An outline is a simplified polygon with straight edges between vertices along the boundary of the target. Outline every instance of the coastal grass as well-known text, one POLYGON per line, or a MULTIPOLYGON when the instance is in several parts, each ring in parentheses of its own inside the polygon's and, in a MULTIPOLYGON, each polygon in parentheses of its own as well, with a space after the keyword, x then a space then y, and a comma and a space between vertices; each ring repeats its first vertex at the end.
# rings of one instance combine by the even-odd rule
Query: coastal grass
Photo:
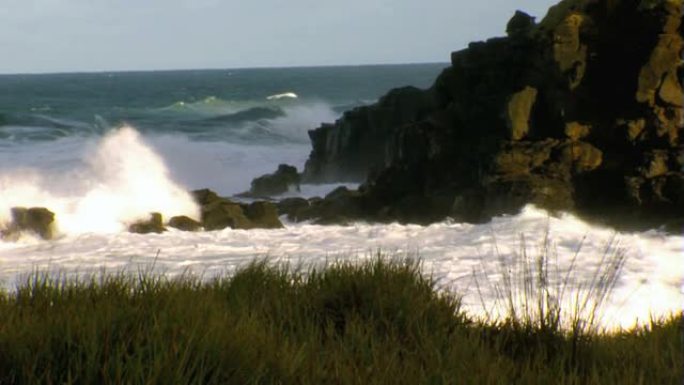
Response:
POLYGON ((594 329, 565 330, 558 322, 534 321, 515 312, 506 321, 490 322, 472 319, 461 310, 459 298, 438 289, 434 280, 421 274, 420 262, 378 257, 362 264, 334 263, 322 268, 298 269, 255 262, 232 275, 205 281, 188 276, 173 279, 151 273, 103 275, 83 280, 36 273, 30 276, 16 291, 0 293, 0 384, 611 384, 681 384, 684 373, 683 333, 684 317, 679 315, 627 331, 609 332, 594 329))

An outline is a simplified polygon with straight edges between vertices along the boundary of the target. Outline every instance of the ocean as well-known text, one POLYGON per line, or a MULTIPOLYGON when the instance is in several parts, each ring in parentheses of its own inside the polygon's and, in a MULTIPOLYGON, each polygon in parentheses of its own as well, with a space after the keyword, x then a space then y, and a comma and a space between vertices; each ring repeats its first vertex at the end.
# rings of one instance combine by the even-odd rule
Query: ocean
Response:
MULTIPOLYGON (((556 217, 529 205, 519 215, 496 217, 490 224, 476 225, 446 221, 428 226, 356 223, 349 226, 321 226, 308 223, 286 223, 283 230, 230 230, 190 233, 172 230, 163 234, 143 235, 126 233, 126 224, 156 211, 170 215, 199 215, 187 191, 207 187, 227 196, 247 191, 253 178, 274 171, 281 162, 302 168, 310 150, 307 131, 338 118, 345 110, 372 103, 391 88, 408 85, 428 88, 446 64, 407 65, 208 70, 188 71, 31 75, 0 75, 0 223, 8 221, 11 206, 43 206, 57 213, 58 238, 48 242, 26 235, 15 241, 0 241, 0 284, 10 290, 34 271, 80 276, 110 272, 149 270, 165 275, 196 274, 206 278, 229 273, 256 258, 302 266, 371 258, 379 251, 398 257, 420 257, 426 274, 432 274, 440 288, 463 295, 464 308, 475 316, 492 316, 503 311, 500 294, 509 271, 515 276, 523 258, 534 258, 545 248, 552 267, 550 277, 558 287, 565 286, 563 302, 571 302, 597 281, 596 273, 612 255, 621 254, 627 259, 610 298, 603 305, 602 326, 628 326, 680 310, 684 304, 684 237, 656 230, 637 233, 623 233, 584 222, 568 213, 556 217)), ((288 195, 321 196, 338 186, 333 185, 304 185, 301 192, 288 195)))

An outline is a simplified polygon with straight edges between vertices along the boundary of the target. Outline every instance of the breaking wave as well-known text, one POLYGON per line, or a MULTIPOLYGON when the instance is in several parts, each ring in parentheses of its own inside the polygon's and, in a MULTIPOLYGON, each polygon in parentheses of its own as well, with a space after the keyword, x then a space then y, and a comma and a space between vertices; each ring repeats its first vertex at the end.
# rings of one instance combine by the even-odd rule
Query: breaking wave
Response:
POLYGON ((8 222, 11 207, 21 206, 28 207, 34 206, 47 207, 56 214, 58 230, 63 233, 118 232, 133 221, 147 217, 150 212, 161 212, 168 216, 185 215, 198 218, 198 208, 187 190, 173 181, 163 160, 143 139, 135 129, 125 126, 106 134, 100 141, 82 149, 81 165, 54 173, 39 168, 19 168, 0 172, 0 222, 8 222))

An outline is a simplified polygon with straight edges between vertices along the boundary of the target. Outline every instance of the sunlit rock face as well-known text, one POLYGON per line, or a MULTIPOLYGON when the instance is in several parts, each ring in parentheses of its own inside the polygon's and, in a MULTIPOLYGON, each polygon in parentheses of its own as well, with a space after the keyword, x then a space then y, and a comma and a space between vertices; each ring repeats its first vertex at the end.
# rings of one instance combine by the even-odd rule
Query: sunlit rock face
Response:
POLYGON ((540 23, 518 11, 507 25, 508 36, 470 44, 468 48, 451 54, 451 66, 443 71, 430 89, 420 92, 414 90, 392 91, 377 104, 349 112, 336 122, 310 132, 313 148, 304 175, 306 181, 325 181, 353 177, 367 180, 361 188, 367 210, 364 215, 380 219, 429 222, 449 216, 473 222, 488 220, 493 215, 516 212, 528 202, 552 210, 571 211, 616 225, 650 227, 667 224, 677 227, 676 219, 684 217, 684 142, 681 137, 684 125, 682 84, 682 1, 617 1, 564 0, 552 8, 540 23))

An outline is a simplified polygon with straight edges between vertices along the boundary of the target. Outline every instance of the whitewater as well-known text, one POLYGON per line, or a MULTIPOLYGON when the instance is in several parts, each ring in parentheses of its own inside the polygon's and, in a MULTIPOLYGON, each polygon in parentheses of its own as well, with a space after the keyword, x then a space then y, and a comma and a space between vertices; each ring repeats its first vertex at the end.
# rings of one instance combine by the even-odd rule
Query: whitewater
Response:
MULTIPOLYGON (((198 218, 198 208, 187 191, 206 187, 228 196, 247 190, 252 178, 273 171, 282 162, 302 168, 310 150, 306 132, 322 122, 335 120, 344 110, 373 101, 388 88, 408 79, 418 86, 427 86, 441 67, 303 69, 280 72, 258 72, 147 74, 29 78, 1 77, 0 82, 15 91, 0 96, 0 224, 9 220, 12 206, 42 206, 56 213, 57 238, 48 242, 26 234, 15 241, 0 241, 0 285, 10 290, 35 271, 71 276, 146 271, 175 277, 188 274, 206 279, 231 273, 256 259, 298 267, 322 266, 337 261, 361 262, 381 253, 394 258, 420 258, 424 273, 432 275, 440 289, 462 295, 464 310, 475 316, 492 317, 502 313, 499 291, 508 271, 514 271, 522 254, 534 258, 544 252, 549 258, 552 284, 568 284, 562 303, 568 303, 590 285, 605 256, 624 254, 626 263, 611 295, 602 308, 601 325, 609 328, 630 326, 681 311, 684 304, 684 236, 668 234, 657 229, 645 232, 620 232, 585 222, 567 213, 555 216, 529 205, 518 215, 495 217, 490 223, 478 225, 446 221, 428 226, 392 224, 355 223, 348 226, 324 226, 284 221, 283 230, 230 230, 191 233, 170 229, 167 233, 140 235, 126 232, 127 225, 157 210, 166 216, 183 215, 198 218), (54 104, 54 96, 41 101, 25 83, 47 84, 44 93, 54 92, 62 103, 54 104), (117 87, 97 100, 89 93, 122 75, 117 87), (75 93, 69 85, 77 79, 89 85, 75 93), (376 79, 382 74, 388 78, 371 87, 368 79, 376 79), (241 86, 242 94, 220 94, 221 86, 233 93, 241 86), (23 91, 31 103, 16 105, 23 91), (135 85, 143 81, 148 83, 147 92, 135 85), (328 84, 330 79, 347 79, 343 81, 328 84)), ((288 196, 322 196, 339 185, 304 185, 302 191, 288 196)))

